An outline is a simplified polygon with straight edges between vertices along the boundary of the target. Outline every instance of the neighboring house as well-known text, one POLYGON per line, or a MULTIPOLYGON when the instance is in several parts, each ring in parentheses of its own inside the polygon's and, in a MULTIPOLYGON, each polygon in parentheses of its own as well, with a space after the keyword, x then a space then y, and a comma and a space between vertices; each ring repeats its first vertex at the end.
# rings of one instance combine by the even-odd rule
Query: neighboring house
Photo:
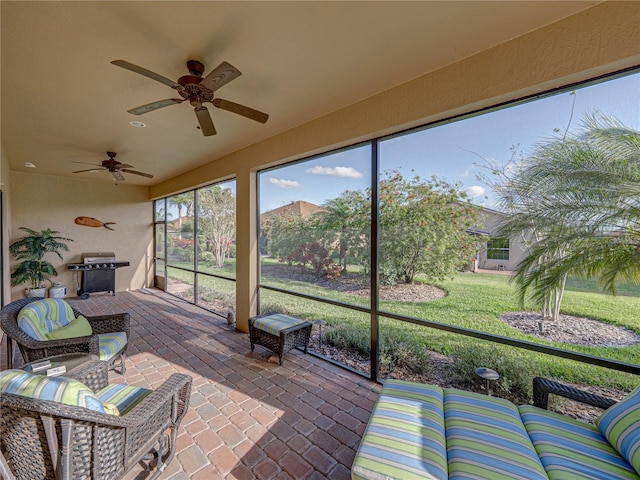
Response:
POLYGON ((477 229, 473 232, 489 238, 485 241, 479 242, 477 257, 477 267, 483 269, 513 271, 515 267, 522 259, 525 253, 525 246, 524 239, 519 237, 514 237, 509 239, 495 236, 494 234, 500 221, 505 217, 504 213, 484 207, 478 207, 480 214, 480 222, 477 229))
POLYGON ((260 223, 262 226, 262 223, 274 215, 285 216, 301 217, 305 219, 318 212, 323 212, 327 211, 323 208, 310 202, 299 200, 288 204, 265 212, 260 215, 260 223))

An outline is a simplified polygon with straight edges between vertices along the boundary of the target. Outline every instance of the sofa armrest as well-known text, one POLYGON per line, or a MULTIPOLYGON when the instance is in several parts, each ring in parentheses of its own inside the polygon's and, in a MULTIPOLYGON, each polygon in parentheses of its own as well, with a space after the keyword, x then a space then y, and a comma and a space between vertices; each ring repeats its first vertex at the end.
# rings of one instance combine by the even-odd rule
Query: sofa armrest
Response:
POLYGON ((539 408, 548 409, 548 395, 553 394, 561 396, 587 404, 601 408, 606 409, 617 403, 617 401, 606 397, 590 393, 583 390, 548 379, 540 377, 536 377, 533 381, 533 395, 534 405, 539 408))

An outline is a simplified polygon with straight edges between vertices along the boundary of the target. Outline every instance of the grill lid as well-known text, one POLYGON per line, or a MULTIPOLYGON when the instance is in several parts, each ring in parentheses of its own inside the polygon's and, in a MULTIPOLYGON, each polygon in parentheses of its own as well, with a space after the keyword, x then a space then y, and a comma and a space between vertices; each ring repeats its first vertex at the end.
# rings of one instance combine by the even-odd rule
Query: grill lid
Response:
POLYGON ((114 262, 116 261, 115 252, 94 252, 92 253, 83 253, 83 261, 85 264, 92 263, 97 263, 114 262))

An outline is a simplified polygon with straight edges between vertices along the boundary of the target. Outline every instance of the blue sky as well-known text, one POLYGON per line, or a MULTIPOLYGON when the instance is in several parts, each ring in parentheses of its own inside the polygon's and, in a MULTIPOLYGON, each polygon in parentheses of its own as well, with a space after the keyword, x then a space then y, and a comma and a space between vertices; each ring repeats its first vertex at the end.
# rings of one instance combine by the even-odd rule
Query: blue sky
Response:
MULTIPOLYGON (((599 112, 617 118, 626 126, 640 131, 640 72, 575 90, 575 96, 568 92, 489 113, 385 140, 380 147, 381 171, 398 169, 406 178, 416 174, 425 179, 435 175, 452 183, 460 183, 476 204, 494 208, 494 196, 488 185, 478 181, 478 173, 487 171, 480 166, 485 164, 485 158, 500 164, 510 160, 514 146, 520 154, 526 156, 538 142, 555 134, 553 129, 577 131, 585 114, 599 112)), ((264 212, 298 200, 303 200, 320 205, 348 190, 364 190, 370 185, 370 155, 368 146, 363 146, 260 173, 260 211, 264 212)))

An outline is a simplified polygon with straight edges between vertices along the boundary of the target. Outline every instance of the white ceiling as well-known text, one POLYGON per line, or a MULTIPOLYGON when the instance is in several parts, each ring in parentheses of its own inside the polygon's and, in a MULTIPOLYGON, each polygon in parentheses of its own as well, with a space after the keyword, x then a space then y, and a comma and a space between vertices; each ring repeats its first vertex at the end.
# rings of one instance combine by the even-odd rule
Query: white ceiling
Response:
POLYGON ((467 1, 243 2, 144 1, 140 2, 42 1, 1 1, 1 141, 12 170, 114 181, 107 172, 74 174, 70 172, 92 167, 72 162, 98 164, 107 157, 105 151, 116 151, 118 160, 155 176, 151 179, 125 174, 127 184, 149 185, 154 184, 434 70, 578 12, 599 2, 565 1, 467 1), (192 58, 205 63, 205 74, 226 60, 244 74, 216 92, 220 97, 269 113, 271 119, 264 125, 207 104, 219 134, 205 138, 198 129, 193 109, 187 101, 139 116, 128 114, 127 109, 178 95, 167 86, 109 63, 121 58, 174 80, 187 73, 185 61, 192 58), (145 122, 147 128, 135 128, 128 123, 134 120, 145 122), (26 161, 36 165, 35 169, 25 167, 26 161))

